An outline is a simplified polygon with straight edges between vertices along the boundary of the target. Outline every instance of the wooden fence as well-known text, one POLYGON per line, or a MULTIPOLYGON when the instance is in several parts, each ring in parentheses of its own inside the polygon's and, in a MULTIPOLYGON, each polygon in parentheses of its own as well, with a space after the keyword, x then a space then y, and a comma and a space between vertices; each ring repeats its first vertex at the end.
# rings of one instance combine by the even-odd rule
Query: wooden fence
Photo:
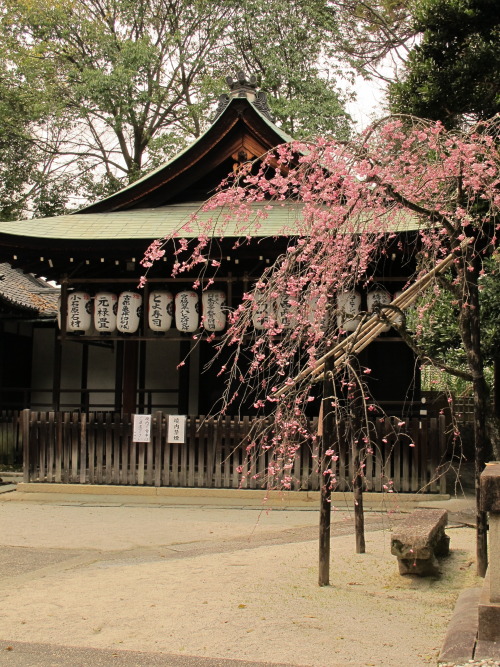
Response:
MULTIPOLYGON (((267 472, 272 452, 252 448, 253 455, 247 454, 248 436, 253 421, 249 417, 216 419, 200 417, 188 417, 186 444, 173 444, 166 442, 167 416, 159 411, 153 415, 151 442, 134 444, 130 419, 111 413, 78 413, 32 412, 25 410, 21 415, 24 455, 24 481, 48 482, 217 488, 266 488, 268 483, 267 472)), ((447 440, 445 418, 390 420, 377 424, 373 437, 372 451, 363 458, 366 491, 383 491, 385 486, 401 492, 444 492, 446 488, 445 467, 447 440)), ((295 456, 290 474, 293 490, 319 490, 321 476, 318 471, 318 442, 302 446, 295 456)), ((339 442, 336 466, 337 490, 349 490, 354 473, 350 453, 339 442)))
POLYGON ((12 467, 17 467, 21 465, 23 460, 22 453, 22 445, 19 432, 20 412, 13 410, 2 410, 0 413, 0 465, 12 467))

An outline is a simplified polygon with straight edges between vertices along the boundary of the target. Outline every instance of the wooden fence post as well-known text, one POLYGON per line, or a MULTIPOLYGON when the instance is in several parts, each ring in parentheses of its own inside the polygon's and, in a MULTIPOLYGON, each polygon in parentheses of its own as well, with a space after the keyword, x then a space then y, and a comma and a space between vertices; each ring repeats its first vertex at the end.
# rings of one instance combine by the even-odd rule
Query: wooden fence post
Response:
POLYGON ((21 423, 23 453, 23 482, 30 482, 30 464, 31 466, 30 457, 30 410, 25 408, 22 412, 21 423))

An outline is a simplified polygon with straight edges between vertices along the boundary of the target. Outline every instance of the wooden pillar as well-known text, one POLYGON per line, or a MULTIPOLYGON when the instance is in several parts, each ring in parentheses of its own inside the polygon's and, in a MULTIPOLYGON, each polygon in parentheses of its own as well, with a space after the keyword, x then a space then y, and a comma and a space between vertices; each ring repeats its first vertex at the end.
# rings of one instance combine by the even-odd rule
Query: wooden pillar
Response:
MULTIPOLYGON (((146 379, 146 355, 147 345, 146 341, 140 341, 139 346, 139 368, 138 373, 139 387, 138 408, 140 414, 145 412, 147 402, 146 401, 145 387, 146 379)), ((147 407, 150 409, 150 406, 147 407)))
POLYGON ((183 341, 179 344, 180 354, 180 362, 185 364, 179 368, 179 391, 178 410, 179 414, 187 415, 189 412, 189 387, 190 365, 190 356, 189 354, 191 346, 191 342, 189 340, 183 341))
POLYGON ((52 402, 53 410, 57 412, 60 408, 61 383, 62 361, 62 341, 58 335, 57 329, 55 332, 54 345, 54 354, 52 392, 52 402))
POLYGON ((24 409, 21 414, 21 430, 23 454, 23 482, 30 482, 30 473, 32 465, 32 462, 30 458, 30 409, 24 409))
POLYGON ((138 362, 139 341, 124 341, 123 370, 123 399, 122 410, 123 414, 132 414, 136 412, 137 398, 138 362))
POLYGON ((89 351, 89 347, 88 343, 83 343, 82 354, 81 377, 81 396, 80 401, 81 403, 80 408, 83 413, 87 414, 89 410, 89 395, 87 391, 88 385, 88 371, 89 351))
POLYGON ((115 395, 114 402, 115 406, 114 408, 115 412, 122 413, 123 380, 123 371, 124 349, 124 341, 116 341, 115 346, 115 352, 116 356, 115 361, 115 395))
POLYGON ((61 324, 60 335, 58 334, 57 327, 55 332, 54 353, 53 373, 52 394, 52 405, 55 412, 60 410, 61 383, 62 363, 62 344, 66 337, 67 323, 67 300, 68 296, 66 275, 61 281, 60 319, 61 324))

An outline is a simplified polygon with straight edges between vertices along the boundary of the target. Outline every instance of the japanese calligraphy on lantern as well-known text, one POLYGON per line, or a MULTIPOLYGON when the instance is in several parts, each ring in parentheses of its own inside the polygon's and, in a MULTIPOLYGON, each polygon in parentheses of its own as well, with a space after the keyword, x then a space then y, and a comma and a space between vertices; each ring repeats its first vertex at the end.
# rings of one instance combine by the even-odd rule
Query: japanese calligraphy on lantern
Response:
POLYGON ((168 418, 167 443, 185 443, 186 427, 186 422, 187 418, 183 415, 170 415, 168 418))
POLYGON ((91 326, 91 320, 92 304, 90 295, 84 292, 76 291, 68 295, 67 329, 68 331, 81 333, 89 330, 91 326))
POLYGON ((116 329, 116 320, 118 305, 118 298, 115 294, 108 292, 99 292, 95 295, 94 316, 94 323, 96 331, 100 333, 113 333, 116 329))
POLYGON ((175 300, 175 316, 176 328, 182 332, 193 332, 197 330, 199 325, 199 309, 198 296, 195 292, 187 290, 177 293, 175 300))
POLYGON ((271 323, 276 321, 276 314, 273 303, 272 304, 266 300, 266 296, 262 294, 258 294, 255 296, 254 307, 254 311, 252 317, 252 322, 255 329, 259 330, 268 329, 271 325, 271 323))
POLYGON ((151 438, 151 424, 152 420, 151 415, 145 415, 133 414, 133 436, 132 438, 133 442, 150 442, 151 438))
POLYGON ((142 296, 129 290, 120 294, 118 301, 117 324, 118 331, 125 333, 134 333, 138 330, 140 322, 142 301, 142 296))
POLYGON ((207 331, 216 332, 222 331, 225 327, 226 323, 226 315, 224 308, 226 301, 226 296, 224 292, 216 290, 208 290, 202 294, 203 318, 204 327, 207 331))
POLYGON ((161 290, 150 291, 149 300, 148 321, 150 329, 156 332, 165 332, 169 330, 172 323, 174 308, 174 297, 170 292, 161 290))
POLYGON ((360 321, 359 317, 348 317, 351 316, 355 316, 359 313, 361 304, 361 295, 356 291, 351 291, 338 294, 337 299, 337 305, 339 313, 337 317, 338 326, 346 331, 355 331, 360 321))
MULTIPOLYGON (((386 290, 382 289, 375 289, 368 292, 367 297, 367 309, 369 313, 373 313, 376 308, 391 303, 391 296, 386 290)), ((390 330, 390 325, 386 325, 382 330, 382 332, 386 332, 390 330)))

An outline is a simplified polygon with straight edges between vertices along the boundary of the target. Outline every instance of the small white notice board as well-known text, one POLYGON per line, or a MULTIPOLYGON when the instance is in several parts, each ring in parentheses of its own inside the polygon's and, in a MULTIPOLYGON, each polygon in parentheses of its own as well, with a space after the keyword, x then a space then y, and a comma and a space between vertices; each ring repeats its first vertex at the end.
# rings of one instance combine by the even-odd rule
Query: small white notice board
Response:
POLYGON ((152 419, 151 415, 145 415, 133 414, 133 442, 144 442, 149 443, 151 439, 151 425, 152 419))
POLYGON ((186 419, 187 419, 185 415, 169 415, 168 420, 167 443, 185 443, 186 429, 186 419))

